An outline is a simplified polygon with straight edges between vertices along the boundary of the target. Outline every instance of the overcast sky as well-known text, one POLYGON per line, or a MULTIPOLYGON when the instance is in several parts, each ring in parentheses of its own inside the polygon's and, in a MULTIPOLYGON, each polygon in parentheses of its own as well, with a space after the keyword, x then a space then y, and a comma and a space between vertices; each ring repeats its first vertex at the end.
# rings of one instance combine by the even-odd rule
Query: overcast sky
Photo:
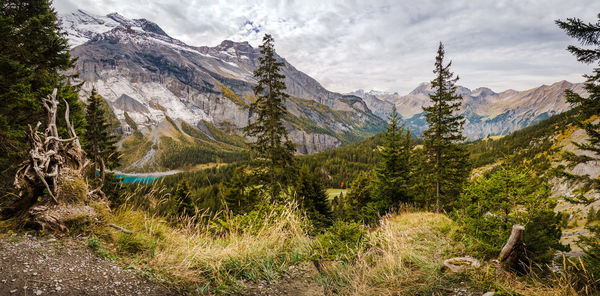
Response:
POLYGON ((599 0, 491 1, 425 1, 384 1, 368 0, 360 1, 294 0, 253 1, 223 0, 219 1, 191 0, 55 0, 54 5, 61 14, 78 9, 101 15, 117 12, 129 18, 145 18, 158 24, 170 35, 191 45, 217 45, 223 40, 248 41, 255 46, 259 44, 264 33, 271 33, 275 39, 276 51, 300 70, 315 78, 331 91, 348 92, 361 88, 368 90, 397 91, 404 95, 422 82, 431 80, 435 53, 440 40, 445 44, 448 58, 453 62, 452 70, 460 76, 459 84, 472 89, 483 86, 499 91, 510 89, 522 90, 562 80, 581 82, 583 73, 589 73, 593 67, 579 63, 564 49, 575 42, 554 25, 554 20, 578 17, 590 22, 596 22, 600 7, 599 0))

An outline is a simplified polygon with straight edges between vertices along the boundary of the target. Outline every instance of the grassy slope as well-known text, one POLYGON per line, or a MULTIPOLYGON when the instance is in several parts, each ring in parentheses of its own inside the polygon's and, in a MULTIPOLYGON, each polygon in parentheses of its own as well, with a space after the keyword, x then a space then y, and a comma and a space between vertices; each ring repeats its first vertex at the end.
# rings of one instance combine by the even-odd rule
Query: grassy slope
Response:
MULTIPOLYGON (((303 231, 303 219, 296 214, 292 207, 271 211, 265 218, 266 223, 227 219, 201 227, 176 227, 160 218, 130 207, 123 207, 112 214, 106 213, 105 220, 132 230, 135 234, 126 234, 109 227, 96 227, 91 231, 102 240, 98 253, 103 256, 113 257, 125 264, 139 267, 150 274, 185 290, 200 294, 223 294, 240 293, 255 286, 258 281, 264 280, 275 286, 287 276, 291 266, 309 263, 312 257, 319 256, 319 245, 303 231), (250 230, 247 225, 255 225, 250 230)), ((357 254, 357 259, 351 263, 336 261, 323 262, 323 269, 321 273, 312 272, 311 277, 327 291, 342 295, 420 295, 443 294, 460 289, 478 293, 494 290, 525 295, 566 295, 562 288, 552 282, 546 282, 545 286, 535 280, 502 273, 494 275, 493 270, 486 265, 477 271, 466 274, 448 274, 440 272, 443 260, 451 257, 465 255, 469 245, 462 241, 456 224, 444 215, 425 212, 411 213, 407 212, 386 217, 381 225, 370 230, 367 236, 366 247, 357 254)), ((161 202, 150 195, 149 202, 161 202)))

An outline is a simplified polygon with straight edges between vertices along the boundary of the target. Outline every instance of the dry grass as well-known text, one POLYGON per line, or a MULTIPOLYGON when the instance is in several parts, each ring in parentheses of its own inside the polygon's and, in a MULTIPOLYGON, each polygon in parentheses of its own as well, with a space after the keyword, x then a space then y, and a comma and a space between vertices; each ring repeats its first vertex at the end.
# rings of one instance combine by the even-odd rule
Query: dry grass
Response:
POLYGON ((451 220, 444 215, 425 212, 407 213, 390 216, 384 219, 379 227, 370 232, 368 240, 372 247, 360 253, 356 261, 352 264, 346 264, 335 262, 328 264, 321 280, 331 290, 343 295, 418 295, 429 294, 441 288, 443 281, 439 271, 443 260, 460 249, 460 246, 455 245, 451 238, 457 228, 451 220))
POLYGON ((511 295, 574 295, 571 289, 561 284, 561 278, 539 279, 534 274, 524 277, 520 277, 510 273, 496 271, 485 263, 482 268, 468 273, 458 274, 441 273, 441 269, 444 260, 452 257, 469 255, 469 242, 463 239, 458 226, 445 215, 427 212, 407 212, 385 217, 380 226, 370 231, 368 243, 371 247, 360 253, 353 264, 329 262, 318 281, 328 290, 341 295, 446 295, 462 291, 467 291, 476 295, 489 291, 498 291, 511 295))
MULTIPOLYGON (((155 209, 163 204, 164 192, 158 188, 144 195, 144 205, 135 205, 141 201, 130 199, 126 204, 106 217, 107 222, 116 224, 135 232, 127 235, 111 227, 98 227, 94 232, 104 243, 103 249, 123 262, 149 272, 153 276, 197 294, 235 294, 242 293, 255 283, 261 280, 274 283, 288 271, 289 266, 309 262, 320 249, 318 242, 305 233, 306 222, 293 204, 267 207, 261 214, 241 217, 180 217, 175 224, 160 217, 155 209)), ((314 278, 326 291, 340 295, 446 295, 459 289, 479 293, 496 290, 512 295, 573 295, 572 290, 566 286, 561 278, 540 279, 533 276, 519 277, 509 273, 499 273, 486 264, 478 270, 464 274, 448 274, 440 272, 443 260, 451 257, 469 255, 469 241, 464 238, 458 225, 445 215, 427 212, 405 212, 384 217, 379 225, 368 232, 365 246, 359 250, 355 260, 322 262, 322 272, 314 278)))
POLYGON ((218 223, 198 224, 189 223, 185 226, 176 228, 159 217, 148 215, 145 211, 124 207, 114 212, 109 221, 133 231, 131 236, 110 228, 99 229, 98 236, 111 243, 113 252, 120 255, 123 261, 152 272, 157 276, 166 278, 178 285, 184 286, 199 293, 233 293, 246 289, 248 281, 277 280, 287 267, 304 260, 310 249, 310 240, 305 234, 302 228, 302 218, 297 215, 294 206, 268 212, 264 217, 247 220, 227 218, 218 223), (251 225, 260 225, 247 232, 251 225))

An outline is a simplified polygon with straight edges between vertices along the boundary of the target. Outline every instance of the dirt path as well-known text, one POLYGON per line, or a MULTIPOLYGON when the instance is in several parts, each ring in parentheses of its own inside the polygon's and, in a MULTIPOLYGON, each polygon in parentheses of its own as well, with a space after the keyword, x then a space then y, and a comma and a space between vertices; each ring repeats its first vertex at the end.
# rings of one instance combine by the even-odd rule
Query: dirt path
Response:
POLYGON ((84 243, 71 239, 40 238, 19 234, 8 235, 2 234, 0 238, 0 295, 141 295, 145 296, 164 295, 178 295, 178 293, 156 282, 141 277, 133 271, 123 269, 114 262, 101 258, 88 249, 84 243))

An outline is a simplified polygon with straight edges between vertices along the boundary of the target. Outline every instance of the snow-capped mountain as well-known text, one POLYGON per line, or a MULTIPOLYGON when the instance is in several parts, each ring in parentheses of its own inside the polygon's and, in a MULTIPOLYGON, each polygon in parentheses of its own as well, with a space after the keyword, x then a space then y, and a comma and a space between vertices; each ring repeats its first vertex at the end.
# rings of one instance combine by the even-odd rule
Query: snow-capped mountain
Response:
MULTIPOLYGON (((76 69, 84 83, 82 97, 86 96, 93 87, 106 99, 126 132, 134 126, 152 143, 151 147, 160 147, 161 139, 165 136, 173 138, 172 131, 168 132, 160 128, 164 122, 174 122, 181 131, 183 125, 190 125, 205 133, 209 124, 229 133, 238 134, 253 116, 247 107, 254 99, 252 92, 255 82, 253 72, 258 66, 259 50, 244 42, 225 41, 214 47, 189 45, 171 37, 156 24, 144 19, 128 19, 116 13, 101 16, 93 15, 80 10, 60 16, 63 28, 66 32, 72 46, 71 53, 78 58, 76 69)), ((286 105, 291 114, 286 119, 286 124, 291 140, 295 142, 299 153, 312 153, 335 147, 365 137, 383 129, 385 122, 372 113, 363 100, 355 96, 344 95, 328 91, 315 80, 294 67, 281 57, 276 57, 284 63, 282 71, 286 78, 287 92, 292 96, 286 105)), ((138 151, 137 157, 149 154, 138 151)))
MULTIPOLYGON (((584 93, 583 84, 561 81, 550 85, 543 85, 539 87, 523 91, 509 90, 497 93, 488 88, 482 87, 473 90, 457 85, 457 93, 464 98, 461 112, 465 117, 464 135, 471 140, 485 137, 489 135, 504 135, 536 123, 553 115, 567 111, 572 107, 565 101, 564 92, 567 88, 579 93, 584 93)), ((396 93, 377 93, 360 90, 350 93, 362 98, 373 112, 382 118, 391 112, 393 106, 396 106, 398 112, 403 118, 407 126, 415 133, 420 134, 427 128, 422 107, 430 104, 429 95, 433 92, 430 83, 422 83, 407 95, 400 95, 396 93)))

